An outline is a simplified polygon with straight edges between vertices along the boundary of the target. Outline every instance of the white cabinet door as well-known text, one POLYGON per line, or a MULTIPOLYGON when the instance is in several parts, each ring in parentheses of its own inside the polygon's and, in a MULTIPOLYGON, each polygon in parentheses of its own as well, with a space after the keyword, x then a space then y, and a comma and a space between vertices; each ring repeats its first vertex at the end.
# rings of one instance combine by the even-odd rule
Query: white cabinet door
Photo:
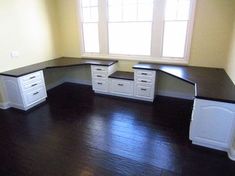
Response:
POLYGON ((193 142, 193 143, 212 148, 226 151, 227 149, 231 147, 231 143, 233 142, 235 118, 235 104, 226 103, 199 99, 195 99, 193 112, 192 116, 192 120, 190 126, 190 138, 193 142))

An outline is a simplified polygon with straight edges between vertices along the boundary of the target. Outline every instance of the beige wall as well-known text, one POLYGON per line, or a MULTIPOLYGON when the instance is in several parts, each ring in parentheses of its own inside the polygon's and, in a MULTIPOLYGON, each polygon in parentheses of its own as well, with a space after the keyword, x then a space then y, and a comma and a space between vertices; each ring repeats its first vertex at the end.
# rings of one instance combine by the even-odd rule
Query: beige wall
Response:
MULTIPOLYGON (((1 0, 0 3, 0 72, 12 69, 55 58, 61 56, 59 48, 59 37, 57 13, 56 5, 57 1, 55 0, 1 0), (10 55, 11 51, 18 51, 20 55, 18 58, 12 59, 10 55)), ((2 92, 0 88, 0 90, 0 103, 2 99, 2 92)))
MULTIPOLYGON (((227 62, 226 67, 225 66, 226 71, 234 83, 235 85, 235 16, 234 14, 233 30, 233 34, 231 38, 231 42, 228 58, 227 62)), ((234 10, 235 12, 235 7, 234 10)))
POLYGON ((55 6, 56 0, 10 0, 6 1, 0 1, 0 19, 1 23, 0 30, 0 61, 1 65, 0 68, 0 72, 11 69, 43 61, 54 58, 60 56, 58 48, 59 41, 58 36, 57 18, 55 6), (20 55, 19 58, 13 59, 9 56, 11 51, 19 51, 20 55))
POLYGON ((63 56, 78 57, 80 57, 80 35, 78 17, 77 19, 78 13, 77 0, 57 0, 58 2, 58 16, 60 28, 61 46, 61 51, 63 52, 63 56))
POLYGON ((192 42, 191 51, 190 61, 190 65, 202 66, 211 67, 218 67, 223 68, 225 65, 230 42, 231 35, 232 29, 232 25, 235 2, 234 0, 197 0, 197 4, 195 18, 195 22, 192 42))

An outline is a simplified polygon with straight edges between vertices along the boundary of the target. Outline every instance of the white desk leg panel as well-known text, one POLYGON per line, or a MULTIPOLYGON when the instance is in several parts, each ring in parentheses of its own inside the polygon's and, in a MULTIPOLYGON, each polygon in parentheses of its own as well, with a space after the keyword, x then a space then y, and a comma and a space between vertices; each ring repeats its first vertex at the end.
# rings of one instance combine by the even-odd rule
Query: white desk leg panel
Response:
POLYGON ((195 98, 190 127, 190 138, 193 144, 195 144, 207 147, 224 151, 229 152, 232 146, 233 141, 234 137, 235 117, 235 104, 221 102, 198 99, 195 98))

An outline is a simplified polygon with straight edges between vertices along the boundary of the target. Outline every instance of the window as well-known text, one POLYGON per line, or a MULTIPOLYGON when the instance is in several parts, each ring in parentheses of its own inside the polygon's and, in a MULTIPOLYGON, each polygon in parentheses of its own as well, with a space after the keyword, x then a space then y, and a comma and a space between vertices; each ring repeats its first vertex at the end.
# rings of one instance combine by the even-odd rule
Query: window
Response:
POLYGON ((99 53, 99 48, 98 23, 99 20, 97 19, 99 18, 98 13, 98 0, 82 0, 81 6, 82 14, 82 24, 84 48, 84 51, 88 53, 90 52, 94 52, 99 53))
POLYGON ((193 17, 195 4, 195 0, 81 0, 81 13, 82 39, 82 52, 83 56, 109 57, 128 58, 139 58, 149 60, 156 60, 178 62, 186 62, 188 56, 190 45, 190 40, 192 32, 193 17))

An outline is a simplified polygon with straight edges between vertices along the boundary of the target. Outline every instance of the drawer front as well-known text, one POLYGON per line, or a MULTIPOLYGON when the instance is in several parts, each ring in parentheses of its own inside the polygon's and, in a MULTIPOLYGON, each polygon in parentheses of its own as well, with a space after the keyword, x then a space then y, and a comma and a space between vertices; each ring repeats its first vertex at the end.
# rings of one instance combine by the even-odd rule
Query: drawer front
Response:
POLYGON ((46 98, 46 92, 44 87, 42 86, 40 87, 39 88, 32 91, 26 92, 24 94, 26 105, 27 106, 31 105, 31 104, 35 103, 40 100, 44 98, 46 98))
POLYGON ((137 76, 136 79, 137 83, 150 84, 151 84, 156 80, 153 80, 153 77, 145 76, 137 76))
POLYGON ((149 98, 153 98, 154 92, 152 91, 152 87, 149 87, 138 85, 134 88, 136 89, 135 92, 135 93, 137 97, 149 98))
POLYGON ((155 71, 143 70, 135 70, 136 75, 139 76, 143 76, 154 77, 156 72, 155 71))
POLYGON ((41 80, 42 78, 42 74, 43 76, 42 71, 38 71, 38 72, 33 73, 20 77, 21 83, 24 84, 28 84, 29 82, 33 82, 37 80, 41 80))
POLYGON ((107 79, 94 79, 93 78, 92 83, 93 90, 98 91, 107 92, 108 90, 108 83, 107 79))
POLYGON ((111 93, 119 94, 123 95, 127 95, 132 96, 133 94, 133 81, 122 80, 116 79, 110 79, 110 89, 111 93))
POLYGON ((91 66, 92 72, 107 72, 108 71, 108 67, 106 66, 95 66, 93 65, 91 66))
POLYGON ((39 79, 40 80, 37 80, 31 83, 25 84, 22 85, 23 89, 23 91, 26 91, 32 89, 37 89, 37 88, 42 86, 43 85, 43 81, 39 79))
POLYGON ((108 78, 107 74, 102 72, 103 73, 100 73, 96 72, 92 74, 92 78, 94 79, 98 78, 98 79, 102 78, 100 79, 108 78))

